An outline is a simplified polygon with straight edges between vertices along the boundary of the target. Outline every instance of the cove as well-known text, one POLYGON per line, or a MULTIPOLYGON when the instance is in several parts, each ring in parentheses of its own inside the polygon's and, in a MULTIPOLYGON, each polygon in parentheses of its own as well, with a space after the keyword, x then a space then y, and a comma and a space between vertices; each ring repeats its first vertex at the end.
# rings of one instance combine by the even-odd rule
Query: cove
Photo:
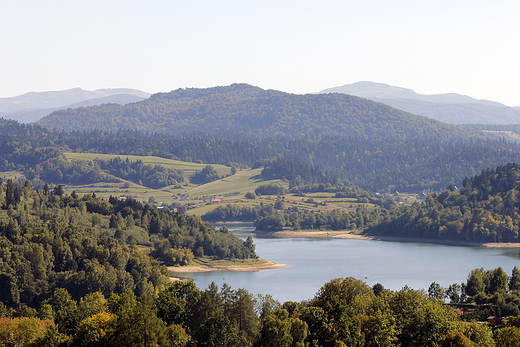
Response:
POLYGON ((279 238, 253 234, 254 228, 249 224, 229 224, 228 229, 242 239, 246 239, 249 235, 253 237, 258 257, 290 266, 285 268, 252 272, 238 272, 222 271, 199 273, 181 273, 183 277, 193 278, 199 288, 204 289, 213 281, 220 287, 225 283, 235 289, 244 288, 253 294, 269 294, 282 303, 286 301, 299 301, 312 299, 325 283, 335 278, 353 277, 364 281, 371 286, 378 283, 391 290, 400 290, 406 285, 414 289, 427 289, 432 282, 436 282, 445 288, 451 284, 465 282, 469 272, 473 269, 482 267, 487 270, 501 267, 509 276, 514 266, 520 267, 520 248, 493 248, 450 246, 435 244, 331 238, 313 238, 309 237, 279 238))

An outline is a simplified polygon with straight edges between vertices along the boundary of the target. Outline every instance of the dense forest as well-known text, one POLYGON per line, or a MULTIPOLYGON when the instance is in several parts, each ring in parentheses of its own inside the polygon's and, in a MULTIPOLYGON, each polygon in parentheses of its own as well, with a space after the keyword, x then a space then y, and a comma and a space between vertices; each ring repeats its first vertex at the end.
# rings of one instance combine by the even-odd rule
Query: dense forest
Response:
POLYGON ((408 236, 438 239, 449 239, 482 242, 518 242, 520 222, 520 202, 519 198, 520 184, 520 165, 512 163, 492 169, 485 170, 479 175, 464 179, 461 188, 456 190, 453 186, 439 194, 435 193, 427 197, 425 202, 392 210, 383 220, 367 229, 370 234, 408 236))
MULTIPOLYGON (((401 191, 418 192, 429 189, 440 191, 451 184, 460 185, 463 177, 475 175, 485 169, 513 162, 520 162, 520 144, 499 139, 473 137, 445 140, 434 138, 373 138, 338 135, 308 135, 298 138, 265 138, 229 139, 205 136, 173 137, 169 135, 151 134, 135 131, 120 131, 112 133, 95 130, 86 132, 60 132, 46 129, 36 126, 19 124, 13 121, 0 120, 0 145, 3 149, 0 155, 0 171, 19 170, 33 181, 34 186, 41 187, 46 183, 63 184, 85 184, 103 181, 113 181, 122 178, 159 187, 174 182, 186 180, 174 172, 156 172, 157 168, 131 168, 112 169, 100 162, 90 161, 69 161, 60 156, 63 151, 109 153, 119 155, 152 155, 174 159, 212 164, 252 166, 267 165, 266 175, 284 178, 296 185, 316 182, 332 183, 347 182, 369 191, 401 191)), ((119 163, 127 167, 131 163, 119 163)))
POLYGON ((254 245, 251 240, 242 241, 224 228, 217 230, 213 225, 203 222, 198 218, 162 211, 134 200, 113 198, 104 200, 91 195, 78 196, 74 193, 70 195, 64 195, 61 185, 49 190, 46 185, 41 191, 33 191, 31 182, 26 180, 24 186, 9 179, 5 184, 0 184, 0 265, 0 301, 13 308, 23 303, 37 306, 49 297, 56 288, 66 288, 75 300, 89 293, 98 291, 107 297, 112 293, 122 293, 129 289, 138 296, 154 294, 169 282, 167 269, 157 261, 169 265, 184 265, 191 262, 195 256, 205 256, 218 258, 239 259, 255 258, 254 245), (150 249, 150 257, 143 249, 150 249))
POLYGON ((0 343, 4 346, 64 347, 69 346, 174 346, 178 347, 199 346, 309 346, 410 347, 414 346, 449 347, 455 346, 510 347, 520 344, 520 322, 518 315, 520 270, 515 266, 510 277, 500 268, 491 270, 475 269, 468 276, 468 281, 443 288, 433 281, 428 290, 413 290, 405 285, 401 291, 390 291, 379 283, 371 287, 362 281, 351 277, 334 279, 324 284, 310 301, 279 303, 269 295, 253 294, 244 289, 233 289, 224 284, 220 289, 213 283, 201 290, 191 281, 178 281, 166 285, 156 292, 138 296, 129 290, 107 296, 98 291, 90 292, 76 299, 66 289, 58 288, 38 306, 21 306, 11 309, 0 303, 0 343), (476 323, 486 320, 489 315, 500 315, 507 318, 495 325, 476 323), (451 303, 446 305, 447 297, 451 303))

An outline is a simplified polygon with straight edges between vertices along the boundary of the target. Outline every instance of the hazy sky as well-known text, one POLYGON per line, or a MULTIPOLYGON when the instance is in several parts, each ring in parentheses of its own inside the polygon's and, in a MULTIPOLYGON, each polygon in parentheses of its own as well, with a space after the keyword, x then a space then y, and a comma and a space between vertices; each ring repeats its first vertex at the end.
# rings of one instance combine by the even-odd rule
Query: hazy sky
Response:
POLYGON ((144 0, 0 0, 0 97, 9 97, 32 91, 62 90, 77 87, 89 90, 104 88, 135 88, 150 92, 164 92, 183 87, 207 87, 242 82, 265 88, 295 93, 311 93, 327 88, 362 81, 374 81, 412 89, 419 93, 430 94, 452 92, 500 102, 510 106, 520 105, 520 1, 484 1, 430 0, 396 1, 383 0, 367 1, 286 1, 212 0, 206 1, 144 0))

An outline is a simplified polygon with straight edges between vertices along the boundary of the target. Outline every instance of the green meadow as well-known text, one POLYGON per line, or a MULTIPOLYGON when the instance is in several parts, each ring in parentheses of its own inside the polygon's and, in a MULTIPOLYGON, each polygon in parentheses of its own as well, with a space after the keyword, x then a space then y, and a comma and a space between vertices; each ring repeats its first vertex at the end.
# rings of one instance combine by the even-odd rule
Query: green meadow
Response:
MULTIPOLYGON (((155 189, 122 179, 117 182, 101 182, 83 185, 63 185, 65 191, 68 195, 74 191, 78 194, 93 194, 105 198, 112 196, 129 196, 139 201, 150 202, 158 206, 168 206, 175 202, 189 206, 189 214, 202 215, 223 204, 233 204, 241 206, 250 206, 262 203, 273 204, 278 197, 274 196, 258 196, 254 199, 245 199, 245 193, 254 191, 258 186, 272 183, 279 184, 288 188, 288 184, 282 180, 266 180, 261 177, 262 168, 252 169, 238 169, 235 174, 231 176, 231 167, 223 165, 211 165, 222 178, 206 184, 198 185, 189 182, 189 177, 209 164, 187 162, 153 156, 120 155, 92 153, 74 153, 68 152, 64 153, 65 159, 91 161, 97 158, 104 160, 109 160, 118 157, 124 160, 136 161, 140 160, 145 164, 162 166, 176 170, 182 170, 185 180, 181 185, 164 187, 159 189, 155 189), (212 202, 211 199, 218 196, 222 198, 220 202, 212 202)), ((375 205, 359 202, 353 198, 334 198, 334 193, 314 193, 303 196, 297 196, 293 194, 287 194, 282 197, 286 208, 295 207, 299 209, 318 211, 331 211, 335 209, 346 210, 353 210, 360 206, 371 208, 375 205)), ((23 174, 17 171, 1 172, 0 177, 9 178, 16 178, 23 177, 23 174)))

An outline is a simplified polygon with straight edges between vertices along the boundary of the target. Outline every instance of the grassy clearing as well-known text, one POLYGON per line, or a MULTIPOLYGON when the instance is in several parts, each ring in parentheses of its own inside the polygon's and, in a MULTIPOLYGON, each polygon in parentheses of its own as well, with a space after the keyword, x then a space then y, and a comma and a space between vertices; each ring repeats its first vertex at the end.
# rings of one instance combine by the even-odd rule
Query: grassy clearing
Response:
MULTIPOLYGON (((64 190, 68 195, 74 191, 79 194, 90 194, 94 193, 98 196, 105 198, 111 196, 130 196, 139 201, 148 202, 151 197, 159 205, 163 204, 170 205, 175 202, 187 204, 197 208, 190 214, 203 214, 216 207, 209 204, 209 198, 216 196, 224 196, 224 203, 236 203, 243 199, 246 192, 254 192, 258 186, 272 182, 287 186, 282 180, 266 181, 260 177, 261 169, 241 169, 234 175, 225 177, 219 180, 202 185, 196 185, 186 182, 180 187, 168 186, 157 190, 124 180, 117 182, 102 182, 84 185, 65 185, 64 190)), ((122 159, 141 160, 146 164, 162 165, 175 169, 184 170, 185 178, 191 172, 202 169, 206 164, 190 163, 150 156, 146 157, 134 156, 118 156, 122 159)), ((70 160, 91 160, 98 158, 105 160, 118 157, 115 155, 84 153, 66 153, 66 158, 70 160)), ((231 168, 221 165, 213 165, 219 174, 228 175, 231 168)))
MULTIPOLYGON (((111 154, 85 153, 76 153, 68 152, 64 154, 66 159, 71 160, 93 160, 97 158, 104 160, 110 160, 119 157, 123 160, 129 159, 131 161, 141 160, 144 164, 153 165, 159 165, 171 169, 179 170, 183 171, 185 177, 187 178, 197 171, 201 171, 207 164, 195 163, 163 158, 154 156, 119 155, 111 154)), ((228 175, 232 169, 227 166, 215 164, 210 164, 217 172, 221 176, 228 175)))
POLYGON ((288 184, 280 180, 265 181, 260 176, 262 169, 244 169, 239 171, 234 175, 212 182, 203 185, 191 187, 185 192, 194 198, 200 198, 204 196, 226 195, 230 194, 239 193, 243 196, 248 192, 254 192, 257 187, 263 184, 271 183, 275 183, 286 186, 288 184))
POLYGON ((4 180, 4 181, 10 179, 16 179, 23 178, 24 176, 24 174, 18 171, 14 170, 15 171, 9 171, 1 172, 0 175, 4 180))
POLYGON ((209 257, 199 257, 193 260, 193 265, 197 265, 215 267, 222 267, 238 265, 260 265, 265 263, 266 261, 262 259, 216 259, 209 257))
POLYGON ((130 196, 139 201, 143 201, 148 202, 149 197, 154 197, 155 201, 172 200, 172 194, 167 191, 157 190, 135 184, 131 182, 124 181, 117 183, 109 183, 101 182, 93 184, 83 185, 64 185, 64 190, 68 195, 74 191, 78 194, 90 194, 94 193, 100 197, 107 198, 110 196, 130 196))
POLYGON ((510 131, 501 131, 487 130, 483 130, 483 132, 492 133, 496 135, 502 136, 506 138, 507 139, 515 141, 520 141, 520 135, 514 132, 510 131))

